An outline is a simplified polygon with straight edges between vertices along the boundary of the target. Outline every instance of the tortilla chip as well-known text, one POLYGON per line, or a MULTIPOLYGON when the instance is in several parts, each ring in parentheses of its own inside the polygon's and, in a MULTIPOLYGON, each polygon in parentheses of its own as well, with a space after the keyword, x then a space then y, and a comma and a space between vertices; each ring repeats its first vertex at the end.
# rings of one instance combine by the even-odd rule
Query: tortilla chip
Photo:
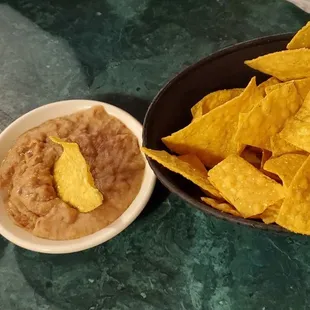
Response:
POLYGON ((284 198, 285 192, 284 188, 273 180, 267 177, 239 156, 231 155, 209 171, 209 180, 219 191, 224 198, 226 200, 230 203, 245 217, 250 217, 264 212, 267 208, 269 206, 274 204, 281 199, 284 198))
POLYGON ((302 103, 301 98, 296 89, 294 83, 287 83, 272 92, 268 95, 257 105, 249 112, 246 118, 236 134, 236 141, 248 145, 254 146, 271 151, 271 138, 282 129, 287 119, 298 110, 302 103))
POLYGON ((260 217, 263 221, 266 224, 270 224, 275 223, 279 213, 281 207, 283 202, 283 200, 280 200, 280 201, 268 207, 267 208, 260 216, 260 217))
POLYGON ((307 158, 308 157, 307 155, 297 154, 285 154, 278 157, 269 159, 265 164, 264 166, 264 170, 271 172, 279 176, 279 177, 282 181, 284 186, 288 188, 292 181, 295 175, 307 158))
POLYGON ((304 153, 306 152, 301 149, 296 147, 280 137, 279 134, 277 134, 270 138, 271 146, 272 157, 277 157, 284 154, 291 153, 304 153))
POLYGON ((66 142, 57 137, 48 137, 51 141, 62 146, 63 150, 62 154, 55 163, 54 168, 54 178, 56 185, 57 192, 61 199, 77 209, 81 212, 89 212, 95 209, 101 205, 103 201, 103 196, 100 191, 96 187, 92 175, 90 172, 90 168, 85 159, 80 151, 79 145, 76 143, 66 142))
POLYGON ((240 150, 240 144, 233 139, 238 126, 239 114, 250 111, 262 98, 262 97, 256 86, 255 78, 252 78, 249 84, 242 94, 223 105, 215 109, 204 115, 186 127, 171 135, 162 139, 166 146, 172 151, 179 154, 196 154, 207 167, 212 167, 230 154, 237 154, 240 150))
POLYGON ((309 93, 301 107, 299 111, 287 121, 283 129, 280 133, 279 136, 284 139, 289 143, 310 153, 310 93, 309 93))
POLYGON ((207 95, 191 108, 191 112, 194 119, 198 118, 212 110, 217 107, 220 106, 234 98, 238 96, 242 93, 244 89, 240 88, 235 88, 237 89, 229 89, 216 91, 211 93, 207 95))
POLYGON ((278 87, 282 87, 284 84, 294 82, 298 92, 302 98, 302 100, 306 100, 305 99, 310 90, 310 78, 306 78, 304 79, 296 80, 288 82, 282 84, 278 84, 266 87, 266 93, 267 95, 274 90, 280 88, 278 87))
POLYGON ((293 232, 298 233, 309 235, 310 233, 310 173, 309 175, 310 167, 310 155, 300 169, 299 169, 291 183, 288 190, 287 197, 285 198, 276 221, 277 224, 293 232))
POLYGON ((245 64, 252 68, 262 72, 273 76, 282 81, 286 81, 305 78, 310 77, 310 49, 302 48, 303 49, 291 50, 287 50, 264 55, 252 60, 245 61, 245 64))
POLYGON ((231 214, 238 217, 242 217, 242 216, 233 206, 226 202, 220 201, 207 197, 202 197, 201 200, 210 206, 220 211, 231 214))
POLYGON ((260 168, 263 168, 266 161, 269 160, 272 155, 272 153, 270 151, 266 150, 262 150, 262 158, 260 164, 260 168))
POLYGON ((266 96, 266 88, 269 88, 270 87, 278 84, 282 82, 280 81, 276 78, 274 77, 272 77, 270 78, 258 85, 258 89, 260 90, 263 97, 266 96))
POLYGON ((305 26, 298 31, 290 42, 288 43, 287 48, 288 49, 290 50, 304 48, 310 48, 310 22, 308 22, 305 26))
POLYGON ((220 194, 211 184, 208 179, 208 175, 207 171, 204 167, 200 160, 194 155, 190 155, 190 154, 178 157, 170 154, 165 151, 152 150, 142 147, 142 152, 165 167, 174 172, 180 174, 184 177, 200 187, 207 192, 213 197, 218 198, 223 198, 220 194))

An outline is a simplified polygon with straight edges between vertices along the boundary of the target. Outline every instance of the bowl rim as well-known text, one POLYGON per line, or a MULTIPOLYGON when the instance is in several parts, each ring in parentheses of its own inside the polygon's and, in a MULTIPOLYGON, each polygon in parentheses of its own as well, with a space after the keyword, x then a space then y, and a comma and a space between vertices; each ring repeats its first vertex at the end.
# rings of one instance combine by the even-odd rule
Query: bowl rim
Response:
MULTIPOLYGON (((159 91, 152 101, 146 113, 143 123, 143 146, 147 148, 148 138, 147 140, 148 132, 147 125, 156 104, 170 87, 171 85, 176 83, 185 76, 189 74, 205 63, 211 62, 226 55, 248 47, 254 47, 259 45, 263 45, 267 43, 281 41, 288 41, 293 37, 294 33, 289 32, 289 33, 278 34, 256 38, 238 43, 215 52, 199 60, 178 73, 165 84, 159 91)), ((269 224, 251 219, 240 218, 227 213, 222 212, 204 203, 200 202, 184 192, 180 190, 164 176, 158 168, 156 162, 147 156, 148 163, 153 170, 159 181, 171 192, 175 194, 191 205, 207 214, 210 214, 219 219, 225 220, 240 225, 244 225, 249 227, 281 233, 290 233, 284 228, 275 224, 269 224)))
MULTIPOLYGON (((125 229, 137 218, 144 208, 151 197, 156 181, 156 177, 149 165, 144 154, 142 153, 145 163, 144 177, 139 192, 131 204, 119 218, 106 227, 90 235, 76 239, 60 241, 41 238, 34 236, 29 232, 17 226, 22 232, 28 235, 29 240, 23 239, 4 227, 0 218, 0 234, 11 242, 25 249, 41 253, 54 254, 62 254, 78 252, 84 250, 94 247, 107 241, 119 234, 125 229), (38 239, 47 245, 42 245, 35 242, 38 239)), ((59 101, 47 104, 34 109, 19 117, 4 129, 0 134, 0 143, 9 134, 11 130, 15 129, 28 119, 43 113, 48 114, 49 111, 58 111, 53 113, 59 116, 46 116, 44 121, 36 120, 33 125, 29 126, 29 129, 34 127, 46 120, 68 115, 81 111, 94 106, 101 105, 106 109, 107 113, 121 120, 132 132, 137 137, 140 147, 142 144, 142 126, 140 122, 127 112, 113 105, 103 102, 84 99, 67 100, 59 101)), ((15 135, 15 139, 19 136, 20 135, 15 135)))

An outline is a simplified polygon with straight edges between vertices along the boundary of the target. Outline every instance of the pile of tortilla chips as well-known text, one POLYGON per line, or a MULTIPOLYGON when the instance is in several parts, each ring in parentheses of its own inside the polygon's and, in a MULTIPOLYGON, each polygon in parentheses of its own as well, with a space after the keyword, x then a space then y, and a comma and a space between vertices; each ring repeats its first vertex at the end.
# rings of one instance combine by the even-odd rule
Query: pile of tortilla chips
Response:
POLYGON ((176 155, 172 155, 167 152, 142 148, 146 155, 172 171, 180 174, 202 189, 201 200, 210 206, 233 216, 262 220, 265 224, 275 223, 293 232, 310 235, 310 66, 310 22, 298 32, 287 46, 286 50, 265 55, 245 62, 250 67, 272 76, 258 86, 254 76, 245 88, 219 90, 209 94, 191 108, 193 119, 188 126, 162 139, 167 148, 176 155))

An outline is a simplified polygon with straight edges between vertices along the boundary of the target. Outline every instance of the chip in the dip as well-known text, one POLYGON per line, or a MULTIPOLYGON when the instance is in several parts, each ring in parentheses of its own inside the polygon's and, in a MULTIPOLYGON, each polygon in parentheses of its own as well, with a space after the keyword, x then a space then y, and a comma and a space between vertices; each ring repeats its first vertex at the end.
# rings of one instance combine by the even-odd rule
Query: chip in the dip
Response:
POLYGON ((262 148, 262 149, 271 150, 271 145, 270 138, 282 129, 287 118, 297 111, 302 103, 301 97, 298 93, 294 83, 287 83, 270 93, 248 113, 238 130, 236 134, 236 140, 244 144, 262 148))
POLYGON ((281 199, 284 198, 285 192, 282 186, 266 176, 240 157, 235 155, 229 156, 209 171, 209 180, 219 191, 224 198, 231 204, 245 217, 249 217, 260 214, 266 210, 268 206, 273 205, 281 199))
POLYGON ((183 129, 169 136, 162 139, 168 148, 174 152, 180 154, 196 154, 207 167, 211 167, 218 163, 230 154, 236 154, 240 152, 240 144, 234 140, 234 136, 238 126, 239 117, 239 113, 249 112, 263 97, 257 88, 255 78, 252 78, 245 90, 237 97, 204 115, 183 129))
POLYGON ((144 176, 145 161, 140 149, 136 136, 119 120, 106 112, 103 106, 99 105, 67 116, 51 119, 24 133, 17 139, 0 166, 0 188, 7 192, 8 200, 5 206, 10 218, 18 225, 38 237, 53 240, 66 240, 75 239, 95 233, 112 223, 126 211, 139 192, 144 176), (48 137, 58 137, 63 141, 74 142, 65 145, 65 150, 59 145, 51 141, 48 137), (104 196, 104 201, 93 185, 93 183, 104 196), (63 198, 63 191, 69 194, 69 199, 63 198), (80 212, 96 206, 98 207, 88 212, 80 212), (63 185, 58 191, 59 183, 63 185), (77 207, 85 207, 80 211, 77 207))
POLYGON ((213 92, 207 95, 202 99, 195 105, 192 107, 191 112, 194 119, 198 118, 212 110, 217 107, 220 106, 234 98, 240 95, 244 89, 240 88, 235 88, 237 89, 233 89, 221 90, 213 92))
POLYGON ((185 155, 178 157, 170 154, 164 151, 160 151, 148 149, 143 147, 142 150, 145 154, 165 167, 174 172, 180 174, 192 182, 200 187, 207 192, 212 196, 217 198, 221 198, 220 194, 211 184, 208 179, 208 175, 207 171, 197 156, 193 155, 185 155))
POLYGON ((310 138, 309 140, 310 134, 310 93, 309 93, 301 107, 298 112, 287 121, 283 129, 279 134, 281 138, 286 140, 289 143, 295 146, 308 152, 310 152, 310 138))
POLYGON ((307 23, 307 24, 296 33, 292 40, 288 43, 287 48, 288 49, 292 50, 293 49, 306 48, 310 48, 310 22, 307 23))
POLYGON ((252 68, 273 76, 277 78, 282 81, 285 81, 299 79, 310 77, 310 49, 302 48, 302 49, 282 51, 264 55, 252 60, 245 61, 245 63, 252 68))
POLYGON ((288 192, 280 210, 277 218, 276 223, 289 230, 298 233, 310 235, 310 174, 309 175, 310 168, 310 155, 298 171, 292 181, 289 187, 288 192))
POLYGON ((60 145, 63 147, 63 152, 60 157, 56 162, 54 166, 54 177, 58 193, 62 200, 77 208, 81 212, 90 212, 102 204, 103 197, 99 190, 95 186, 93 178, 90 172, 90 169, 83 156, 80 151, 78 144, 66 142, 56 137, 50 137, 51 141, 60 145))
POLYGON ((271 172, 279 176, 279 177, 282 181, 284 186, 288 188, 291 183, 291 182, 295 175, 302 165, 307 158, 309 156, 301 154, 296 154, 290 153, 292 154, 284 154, 278 157, 269 159, 269 160, 265 162, 264 166, 264 170, 271 172))

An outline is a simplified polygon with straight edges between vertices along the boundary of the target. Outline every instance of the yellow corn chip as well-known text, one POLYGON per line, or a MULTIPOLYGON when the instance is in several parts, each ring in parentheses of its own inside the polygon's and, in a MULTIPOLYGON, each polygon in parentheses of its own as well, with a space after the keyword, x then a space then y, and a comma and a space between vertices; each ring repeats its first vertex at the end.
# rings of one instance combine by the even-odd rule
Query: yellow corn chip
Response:
POLYGON ((184 177, 200 187, 204 190, 208 192, 212 197, 219 198, 223 198, 220 194, 211 184, 208 179, 208 174, 202 163, 200 161, 195 155, 190 155, 182 156, 178 157, 170 154, 164 151, 153 150, 143 147, 142 150, 145 154, 165 167, 174 172, 180 174, 184 177))
POLYGON ((259 147, 267 150, 271 150, 271 145, 270 138, 282 129, 287 119, 298 110, 302 103, 301 97, 299 95, 294 84, 295 83, 287 83, 272 92, 268 95, 257 105, 250 111, 236 134, 236 141, 248 145, 259 147))
POLYGON ((273 86, 278 84, 281 83, 277 78, 273 77, 270 78, 258 85, 259 92, 260 90, 263 97, 264 96, 266 95, 266 89, 273 86))
POLYGON ((275 223, 279 213, 281 207, 283 202, 283 199, 273 205, 269 206, 260 216, 260 217, 263 221, 266 224, 270 224, 275 223))
POLYGON ((49 137, 51 141, 60 145, 63 147, 63 152, 60 157, 56 162, 54 166, 54 177, 56 184, 57 191, 62 200, 70 204, 81 212, 89 212, 100 206, 103 200, 103 196, 95 186, 93 178, 90 172, 89 167, 80 151, 78 144, 66 142, 56 137, 49 137))
POLYGON ((274 90, 279 88, 288 83, 294 82, 298 92, 302 98, 302 100, 306 100, 305 99, 310 90, 310 78, 306 78, 304 79, 296 80, 288 82, 282 84, 278 84, 266 87, 266 93, 267 95, 274 90))
POLYGON ((264 55, 252 60, 245 61, 244 63, 252 68, 273 76, 282 81, 285 81, 299 79, 310 77, 310 49, 303 48, 296 50, 287 50, 264 55))
POLYGON ((263 168, 266 161, 269 160, 272 155, 272 153, 270 151, 266 150, 262 150, 262 157, 260 165, 260 168, 263 168))
POLYGON ((310 48, 310 22, 308 22, 304 27, 300 29, 289 43, 288 42, 287 49, 293 50, 291 49, 310 48))
POLYGON ((237 89, 229 89, 216 91, 211 93, 207 95, 202 99, 195 105, 192 107, 191 112, 194 119, 198 118, 212 110, 217 107, 220 106, 234 98, 240 95, 244 89, 240 88, 235 88, 237 89))
POLYGON ((230 203, 245 217, 250 217, 264 212, 267 208, 269 206, 274 204, 281 199, 284 198, 285 192, 284 188, 273 180, 267 177, 239 156, 231 155, 209 171, 209 180, 219 191, 224 198, 226 200, 230 203))
POLYGON ((298 233, 309 235, 310 233, 310 173, 309 175, 310 167, 310 158, 309 156, 302 166, 298 171, 292 181, 290 185, 288 190, 287 197, 285 198, 276 221, 277 224, 293 232, 298 233))
POLYGON ((280 137, 279 134, 275 134, 277 135, 272 136, 270 140, 271 144, 271 149, 272 155, 273 157, 277 157, 284 154, 291 153, 305 153, 304 151, 299 148, 296 147, 280 137))
POLYGON ((218 201, 214 199, 207 197, 202 197, 201 200, 210 206, 214 208, 223 212, 231 214, 235 216, 242 217, 242 215, 232 206, 229 203, 221 201, 218 201))
POLYGON ((310 93, 309 93, 301 107, 299 111, 287 121, 283 129, 280 133, 279 136, 295 146, 304 150, 310 153, 310 93))
POLYGON ((264 166, 264 170, 271 172, 279 176, 279 177, 282 181, 284 186, 288 188, 291 183, 291 182, 295 175, 302 165, 307 158, 308 157, 307 155, 297 154, 285 154, 278 157, 269 159, 265 164, 264 166))
POLYGON ((205 173, 206 171, 206 169, 202 162, 201 162, 197 156, 189 154, 184 155, 178 156, 179 159, 183 161, 188 163, 189 164, 194 168, 201 171, 201 172, 205 173))
POLYGON ((262 98, 262 97, 256 86, 255 78, 252 78, 249 84, 242 94, 223 105, 215 109, 204 115, 186 127, 171 135, 162 139, 168 148, 174 152, 180 154, 196 154, 207 167, 212 167, 230 154, 237 154, 240 150, 240 144, 233 139, 238 126, 239 117, 239 113, 247 112, 253 108, 262 98))

